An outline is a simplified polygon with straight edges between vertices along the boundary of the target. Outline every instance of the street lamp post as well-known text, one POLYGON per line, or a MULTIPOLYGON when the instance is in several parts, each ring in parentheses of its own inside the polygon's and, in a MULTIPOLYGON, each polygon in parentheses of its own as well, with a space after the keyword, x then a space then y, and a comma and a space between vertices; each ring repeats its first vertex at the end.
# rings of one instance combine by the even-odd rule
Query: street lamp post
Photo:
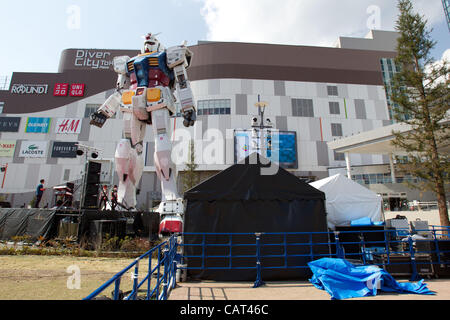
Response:
MULTIPOLYGON (((267 119, 265 124, 264 114, 265 110, 269 103, 260 101, 260 95, 258 95, 258 102, 254 104, 258 109, 258 114, 260 117, 260 121, 257 125, 257 121, 253 121, 252 129, 260 131, 259 132, 259 136, 257 150, 259 150, 261 155, 265 157, 267 156, 267 147, 265 141, 265 134, 269 128, 273 128, 272 124, 271 124, 269 119, 267 119)), ((254 120, 256 119, 255 117, 254 120)))

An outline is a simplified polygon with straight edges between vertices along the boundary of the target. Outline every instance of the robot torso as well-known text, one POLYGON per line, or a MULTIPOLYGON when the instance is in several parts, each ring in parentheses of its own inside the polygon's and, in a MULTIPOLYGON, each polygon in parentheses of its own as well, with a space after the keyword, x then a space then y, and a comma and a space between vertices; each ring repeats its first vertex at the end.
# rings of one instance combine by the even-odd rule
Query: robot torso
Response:
POLYGON ((165 51, 161 51, 159 52, 152 52, 138 55, 138 56, 131 58, 127 64, 127 73, 130 78, 131 84, 130 89, 133 90, 139 87, 153 88, 159 86, 169 87, 172 88, 174 81, 174 73, 167 65, 167 55, 165 51))

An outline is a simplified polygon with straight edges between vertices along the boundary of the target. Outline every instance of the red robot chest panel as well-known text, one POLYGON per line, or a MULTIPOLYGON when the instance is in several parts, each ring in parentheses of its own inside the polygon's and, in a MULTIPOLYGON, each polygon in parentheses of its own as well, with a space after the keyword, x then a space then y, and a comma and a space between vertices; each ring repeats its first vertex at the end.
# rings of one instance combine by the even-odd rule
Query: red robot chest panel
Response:
MULTIPOLYGON (((163 72, 159 69, 155 68, 151 68, 148 72, 148 88, 151 88, 159 86, 169 86, 170 84, 170 78, 163 72)), ((138 87, 138 83, 136 75, 134 73, 130 74, 131 88, 129 88, 133 90, 138 87)))

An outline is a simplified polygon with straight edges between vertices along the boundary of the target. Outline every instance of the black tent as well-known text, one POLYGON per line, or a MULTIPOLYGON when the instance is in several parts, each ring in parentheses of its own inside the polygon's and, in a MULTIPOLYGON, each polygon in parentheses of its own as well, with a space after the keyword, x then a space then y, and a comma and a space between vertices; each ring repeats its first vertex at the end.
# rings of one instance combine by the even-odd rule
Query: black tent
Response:
MULTIPOLYGON (((255 267, 255 258, 236 256, 255 255, 256 246, 242 246, 238 244, 255 244, 255 235, 240 235, 236 233, 327 232, 325 206, 325 197, 324 193, 312 187, 288 172, 256 154, 252 154, 241 162, 221 172, 186 192, 184 197, 187 202, 184 227, 185 256, 192 256, 186 259, 189 271, 188 276, 192 278, 224 281, 255 280, 256 271, 245 267, 255 267), (198 233, 234 233, 234 235, 204 235, 198 233), (210 269, 230 266, 243 269, 210 269), (222 244, 222 246, 208 246, 203 244, 222 244), (234 244, 230 252, 229 242, 234 244), (201 257, 205 253, 209 258, 201 257), (211 258, 212 255, 221 257, 211 258)), ((263 269, 263 280, 280 280, 306 278, 310 275, 306 262, 311 259, 297 256, 287 258, 278 257, 262 258, 262 268, 275 267, 279 269, 263 269), (290 267, 303 266, 305 268, 281 268, 286 265, 290 267)), ((285 246, 279 246, 263 246, 261 251, 263 255, 284 255, 285 246)), ((261 244, 283 243, 285 239, 284 235, 263 235, 261 237, 261 244)), ((310 246, 287 246, 287 254, 310 254, 310 246)), ((287 243, 310 242, 310 235, 290 235, 285 237, 287 243)), ((314 242, 327 242, 327 235, 315 235, 314 242)), ((328 252, 327 248, 317 246, 314 250, 314 254, 328 252)))

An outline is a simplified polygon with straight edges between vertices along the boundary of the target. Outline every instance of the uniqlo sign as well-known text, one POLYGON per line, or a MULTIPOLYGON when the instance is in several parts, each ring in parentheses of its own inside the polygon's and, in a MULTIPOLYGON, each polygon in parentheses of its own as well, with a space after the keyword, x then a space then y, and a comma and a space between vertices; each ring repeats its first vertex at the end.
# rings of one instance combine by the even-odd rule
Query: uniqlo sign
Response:
POLYGON ((56 83, 54 89, 53 95, 56 96, 67 96, 69 89, 69 84, 67 83, 56 83))
POLYGON ((85 88, 85 84, 71 84, 70 89, 69 95, 72 97, 83 97, 84 95, 85 88))

